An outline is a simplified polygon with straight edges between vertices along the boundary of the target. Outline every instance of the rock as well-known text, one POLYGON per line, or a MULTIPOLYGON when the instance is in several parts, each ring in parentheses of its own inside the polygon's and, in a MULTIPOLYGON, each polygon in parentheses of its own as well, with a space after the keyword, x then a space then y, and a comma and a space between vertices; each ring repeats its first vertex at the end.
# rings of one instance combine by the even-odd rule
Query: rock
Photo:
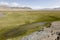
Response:
POLYGON ((60 21, 55 21, 57 22, 53 22, 50 28, 54 33, 59 32, 60 32, 60 21))
POLYGON ((56 39, 56 40, 60 40, 60 32, 55 33, 58 35, 56 39))
POLYGON ((51 26, 52 29, 55 30, 59 30, 60 32, 60 21, 55 21, 57 22, 53 22, 51 26))
POLYGON ((59 34, 60 35, 59 31, 60 33, 60 21, 55 21, 57 22, 53 22, 51 23, 51 27, 49 28, 45 28, 45 26, 43 31, 35 32, 27 36, 25 36, 20 40, 60 40, 59 38, 60 38, 59 34))
POLYGON ((45 31, 40 31, 42 32, 35 32, 32 34, 24 37, 20 40, 41 40, 47 38, 48 38, 50 33, 49 33, 45 31))
POLYGON ((54 40, 58 37, 57 36, 56 34, 50 35, 52 34, 50 28, 44 28, 44 30, 45 31, 35 32, 27 36, 25 36, 20 40, 54 40))

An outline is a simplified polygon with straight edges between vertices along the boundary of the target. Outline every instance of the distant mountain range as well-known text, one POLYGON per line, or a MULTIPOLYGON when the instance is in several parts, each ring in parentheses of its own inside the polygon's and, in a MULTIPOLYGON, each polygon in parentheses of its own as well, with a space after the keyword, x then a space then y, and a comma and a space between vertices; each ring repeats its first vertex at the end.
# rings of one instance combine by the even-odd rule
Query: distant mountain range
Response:
MULTIPOLYGON (((27 7, 14 7, 6 5, 0 5, 0 10, 8 9, 9 10, 31 10, 33 8, 27 7)), ((42 10, 60 10, 60 7, 56 7, 58 8, 49 8, 39 9, 42 10)))
POLYGON ((5 5, 0 5, 0 9, 33 9, 29 7, 13 7, 5 5))
POLYGON ((56 8, 53 9, 57 10, 60 10, 60 7, 56 8))
POLYGON ((60 10, 60 7, 56 7, 58 8, 46 8, 40 10, 60 10))

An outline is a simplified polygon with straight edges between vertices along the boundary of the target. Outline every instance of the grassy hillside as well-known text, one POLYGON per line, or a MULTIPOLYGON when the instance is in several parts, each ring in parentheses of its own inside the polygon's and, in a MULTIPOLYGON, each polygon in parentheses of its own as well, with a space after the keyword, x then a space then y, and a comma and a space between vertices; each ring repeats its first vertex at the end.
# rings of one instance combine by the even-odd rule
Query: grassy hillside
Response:
POLYGON ((12 38, 12 40, 17 40, 17 38, 20 38, 18 37, 19 36, 21 37, 21 35, 24 36, 25 34, 28 34, 34 32, 34 31, 41 29, 41 26, 38 25, 38 26, 35 26, 36 24, 31 27, 30 25, 32 25, 31 23, 33 23, 34 24, 34 22, 48 22, 49 23, 54 21, 60 21, 60 12, 59 11, 21 11, 19 12, 19 11, 10 11, 10 12, 7 12, 7 11, 6 12, 0 12, 0 38, 1 40, 6 40, 6 39, 8 37, 8 38, 12 38), (12 36, 9 36, 10 35, 14 33, 9 34, 9 31, 15 30, 19 35, 16 35, 14 34, 15 36, 18 36, 15 38, 15 37, 12 38, 12 36), (8 36, 6 37, 5 34, 8 33, 8 36), (28 24, 28 26, 24 24, 28 24), (17 29, 19 32, 16 31, 17 29), (24 25, 23 27, 21 25, 24 25), (32 28, 33 26, 34 28, 32 28), (3 15, 1 16, 1 15, 3 15), (20 35, 20 34, 22 34, 20 35), (34 26, 35 26, 35 27, 34 26), (38 26, 39 26, 39 27, 38 26), (29 27, 30 27, 30 28, 29 27))

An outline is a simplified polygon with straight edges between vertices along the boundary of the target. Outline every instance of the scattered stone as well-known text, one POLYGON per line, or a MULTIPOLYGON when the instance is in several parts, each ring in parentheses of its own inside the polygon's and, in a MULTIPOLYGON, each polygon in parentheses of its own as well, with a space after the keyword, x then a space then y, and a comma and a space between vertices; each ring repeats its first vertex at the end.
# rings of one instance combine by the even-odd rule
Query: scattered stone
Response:
POLYGON ((52 23, 50 28, 45 28, 45 26, 43 31, 38 31, 31 34, 27 36, 25 36, 20 40, 60 40, 60 21, 56 22, 54 22, 52 23))

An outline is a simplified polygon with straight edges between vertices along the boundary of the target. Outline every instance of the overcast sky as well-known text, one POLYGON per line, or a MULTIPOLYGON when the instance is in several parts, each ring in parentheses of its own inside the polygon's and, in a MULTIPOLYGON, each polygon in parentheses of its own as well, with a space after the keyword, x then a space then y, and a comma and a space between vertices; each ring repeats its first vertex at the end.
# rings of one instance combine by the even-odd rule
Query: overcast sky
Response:
POLYGON ((47 8, 51 8, 60 7, 60 0, 0 0, 0 5, 4 5, 15 6, 25 6, 30 7, 34 9, 38 9, 47 8))

